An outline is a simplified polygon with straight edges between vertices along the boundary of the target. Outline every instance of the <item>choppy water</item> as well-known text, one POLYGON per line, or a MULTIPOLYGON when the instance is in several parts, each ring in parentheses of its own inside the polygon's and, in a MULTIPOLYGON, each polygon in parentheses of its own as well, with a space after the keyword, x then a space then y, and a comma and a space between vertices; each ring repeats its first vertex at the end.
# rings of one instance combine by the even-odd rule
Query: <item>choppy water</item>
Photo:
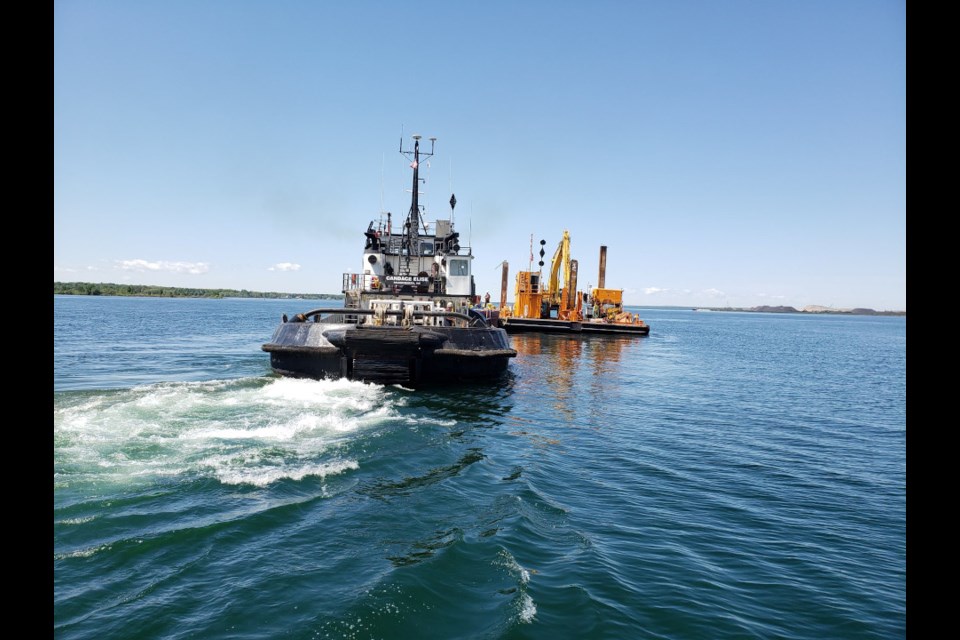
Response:
POLYGON ((648 338, 513 336, 518 354, 501 384, 415 391, 344 381, 310 381, 276 378, 261 348, 282 314, 305 311, 312 301, 54 297, 54 635, 58 638, 546 638, 901 638, 906 636, 906 318, 783 315, 638 309, 653 330, 648 338))

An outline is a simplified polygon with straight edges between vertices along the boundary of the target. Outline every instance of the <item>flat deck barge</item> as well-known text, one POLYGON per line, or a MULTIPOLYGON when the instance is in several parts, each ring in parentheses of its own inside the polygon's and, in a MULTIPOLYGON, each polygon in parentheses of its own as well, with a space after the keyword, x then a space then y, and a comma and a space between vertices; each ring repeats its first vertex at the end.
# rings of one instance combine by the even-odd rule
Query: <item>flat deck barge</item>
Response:
POLYGON ((650 327, 646 324, 634 324, 616 323, 601 321, 569 321, 552 318, 530 318, 508 317, 500 319, 500 325, 508 333, 533 332, 574 334, 611 335, 649 335, 650 327))

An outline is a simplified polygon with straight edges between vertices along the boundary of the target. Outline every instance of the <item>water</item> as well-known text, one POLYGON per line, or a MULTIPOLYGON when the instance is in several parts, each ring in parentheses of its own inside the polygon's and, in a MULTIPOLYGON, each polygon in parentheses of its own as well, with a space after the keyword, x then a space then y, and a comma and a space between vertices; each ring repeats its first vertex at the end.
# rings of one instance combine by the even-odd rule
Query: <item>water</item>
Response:
POLYGON ((790 315, 636 309, 653 328, 647 338, 512 336, 518 355, 500 384, 413 391, 346 381, 302 381, 275 377, 261 348, 281 316, 307 310, 317 301, 152 299, 54 296, 54 634, 59 640, 131 638, 658 638, 905 638, 906 632, 906 318, 790 315))

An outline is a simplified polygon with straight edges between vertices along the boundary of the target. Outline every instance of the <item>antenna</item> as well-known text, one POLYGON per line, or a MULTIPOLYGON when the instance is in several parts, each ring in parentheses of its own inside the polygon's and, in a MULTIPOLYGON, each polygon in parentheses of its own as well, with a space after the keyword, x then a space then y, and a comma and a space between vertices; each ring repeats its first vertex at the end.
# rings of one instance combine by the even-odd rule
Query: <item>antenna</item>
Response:
MULTIPOLYGON (((430 199, 430 191, 425 188, 423 193, 425 197, 425 203, 422 208, 425 213, 431 210, 430 199)), ((431 164, 429 156, 425 162, 426 166, 426 178, 422 179, 422 183, 425 185, 430 183, 431 164)), ((429 232, 427 223, 421 214, 421 222, 425 231, 429 232)), ((437 137, 430 137, 429 139, 431 143, 431 150, 436 142, 437 137)))

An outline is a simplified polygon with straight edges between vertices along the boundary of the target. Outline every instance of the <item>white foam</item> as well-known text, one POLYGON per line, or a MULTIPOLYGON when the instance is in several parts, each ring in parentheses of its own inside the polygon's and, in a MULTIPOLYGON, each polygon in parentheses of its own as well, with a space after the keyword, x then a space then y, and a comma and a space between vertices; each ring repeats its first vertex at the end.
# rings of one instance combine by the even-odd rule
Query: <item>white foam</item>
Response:
POLYGON ((112 547, 107 544, 97 546, 85 549, 82 549, 66 553, 55 554, 55 559, 58 560, 72 558, 85 558, 90 557, 99 552, 104 550, 108 550, 112 547))
POLYGON ((458 424, 457 420, 453 419, 445 420, 434 418, 415 416, 409 416, 404 419, 406 424, 413 426, 427 424, 446 427, 452 427, 458 424))
POLYGON ((519 618, 522 623, 530 623, 534 620, 537 609, 535 604, 531 597, 526 593, 521 593, 519 618))
POLYGON ((528 593, 527 588, 531 578, 531 572, 519 564, 513 555, 504 549, 500 549, 496 564, 506 569, 510 575, 516 577, 518 584, 518 595, 515 603, 518 609, 518 617, 521 622, 528 623, 533 622, 537 609, 535 603, 528 593))
POLYGON ((285 467, 267 468, 259 467, 235 469, 235 468, 219 469, 216 473, 217 478, 224 484, 236 485, 247 484, 263 487, 280 480, 287 479, 298 481, 312 476, 324 479, 329 475, 337 475, 348 470, 355 470, 359 468, 358 463, 352 459, 338 462, 325 464, 309 464, 298 467, 285 467))
POLYGON ((530 573, 518 563, 512 554, 502 548, 498 554, 498 560, 496 564, 506 569, 512 575, 516 576, 521 584, 527 584, 530 579, 530 573))
POLYGON ((346 380, 319 381, 284 378, 262 383, 261 379, 155 384, 127 390, 106 392, 93 398, 70 396, 54 397, 55 479, 65 484, 80 477, 121 482, 132 479, 185 474, 209 475, 229 484, 245 483, 261 486, 286 478, 296 480, 312 476, 325 477, 358 468, 358 460, 343 460, 336 452, 361 433, 398 419, 395 401, 385 387, 346 380))
POLYGON ((58 524, 69 525, 73 525, 84 524, 93 520, 97 517, 95 516, 84 516, 86 517, 71 518, 65 519, 58 521, 58 524))

